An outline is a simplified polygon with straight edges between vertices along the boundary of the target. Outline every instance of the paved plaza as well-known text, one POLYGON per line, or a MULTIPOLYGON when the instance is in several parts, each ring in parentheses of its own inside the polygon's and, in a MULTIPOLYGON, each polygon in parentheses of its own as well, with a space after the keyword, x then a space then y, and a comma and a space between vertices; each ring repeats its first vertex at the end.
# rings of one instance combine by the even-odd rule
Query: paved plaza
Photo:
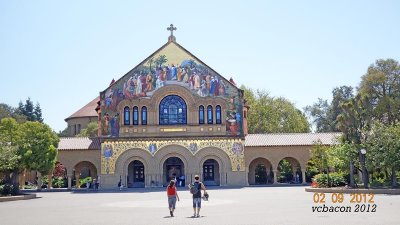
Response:
MULTIPOLYGON (((166 224, 179 224, 186 225, 195 224, 220 225, 224 224, 229 225, 241 224, 245 225, 258 224, 361 224, 400 224, 400 196, 377 195, 373 198, 376 205, 376 212, 312 212, 312 207, 323 206, 313 202, 314 193, 305 192, 303 187, 245 187, 241 188, 217 188, 209 190, 210 201, 203 203, 203 207, 200 213, 201 218, 192 218, 191 196, 188 190, 184 189, 178 191, 182 201, 178 202, 175 217, 170 217, 167 207, 167 198, 164 189, 135 189, 118 192, 77 192, 73 193, 67 192, 42 192, 37 194, 39 198, 32 200, 5 202, 0 203, 0 224, 4 225, 21 224, 33 224, 37 225, 56 224, 80 225, 85 224, 92 224, 96 225, 105 224, 109 225, 124 224, 149 224, 153 225, 166 224)), ((346 194, 344 202, 339 204, 332 204, 331 196, 327 194, 326 201, 326 206, 351 206, 353 211, 355 207, 350 202, 350 196, 346 194)))

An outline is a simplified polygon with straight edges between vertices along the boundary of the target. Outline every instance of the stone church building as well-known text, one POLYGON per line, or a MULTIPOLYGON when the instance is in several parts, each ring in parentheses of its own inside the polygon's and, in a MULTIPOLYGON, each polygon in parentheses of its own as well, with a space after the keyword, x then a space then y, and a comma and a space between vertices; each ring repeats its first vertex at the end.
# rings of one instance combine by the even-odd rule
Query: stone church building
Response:
POLYGON ((169 180, 176 178, 181 186, 193 181, 194 175, 199 174, 206 185, 229 186, 241 186, 278 183, 280 174, 278 166, 283 159, 289 162, 293 172, 293 179, 285 182, 300 183, 305 181, 305 173, 310 154, 310 150, 314 142, 319 140, 326 145, 331 145, 339 134, 334 133, 266 134, 247 134, 247 111, 256 109, 248 109, 243 91, 236 86, 232 79, 228 80, 176 42, 173 31, 177 29, 171 25, 168 29, 171 33, 167 43, 120 78, 101 91, 100 95, 66 119, 70 136, 75 136, 91 122, 96 121, 99 127, 98 137, 94 138, 71 137, 61 138, 58 148, 58 161, 66 168, 69 188, 79 185, 79 179, 89 176, 99 180, 101 188, 116 188, 119 182, 128 188, 141 187, 154 187, 166 185, 169 180))

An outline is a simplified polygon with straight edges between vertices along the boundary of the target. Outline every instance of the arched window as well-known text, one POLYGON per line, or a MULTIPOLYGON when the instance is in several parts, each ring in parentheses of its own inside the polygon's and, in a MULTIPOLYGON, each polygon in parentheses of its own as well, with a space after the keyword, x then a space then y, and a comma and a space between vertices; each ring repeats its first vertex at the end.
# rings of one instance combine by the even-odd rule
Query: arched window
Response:
POLYGON ((199 106, 199 124, 204 124, 204 120, 205 122, 204 117, 204 106, 200 105, 202 106, 199 106))
POLYGON ((143 106, 141 110, 141 124, 143 125, 147 125, 147 110, 146 106, 143 106))
POLYGON ((211 105, 210 104, 207 108, 207 123, 209 124, 213 124, 213 109, 211 105))
POLYGON ((174 95, 169 95, 162 99, 159 106, 159 125, 164 125, 187 124, 187 107, 185 102, 180 96, 174 95))
POLYGON ((221 124, 221 106, 217 105, 216 108, 216 124, 221 124))
POLYGON ((130 110, 128 106, 127 105, 124 109, 124 125, 130 125, 130 110))
POLYGON ((138 125, 138 108, 136 105, 133 109, 133 125, 138 125))

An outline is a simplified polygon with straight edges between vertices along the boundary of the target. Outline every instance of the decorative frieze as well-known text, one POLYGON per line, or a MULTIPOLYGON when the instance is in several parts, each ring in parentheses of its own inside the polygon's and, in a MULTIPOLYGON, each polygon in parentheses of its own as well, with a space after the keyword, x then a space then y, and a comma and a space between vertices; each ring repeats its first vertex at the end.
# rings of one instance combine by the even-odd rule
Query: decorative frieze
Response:
POLYGON ((198 152, 205 148, 211 147, 223 150, 229 156, 231 163, 232 171, 245 171, 244 152, 244 141, 240 139, 227 139, 205 140, 188 139, 186 140, 161 140, 153 141, 155 140, 147 141, 106 141, 102 143, 101 166, 101 174, 114 174, 117 160, 121 154, 128 150, 133 149, 141 150, 149 152, 153 157, 160 151, 167 146, 176 145, 182 146, 194 155, 198 152))

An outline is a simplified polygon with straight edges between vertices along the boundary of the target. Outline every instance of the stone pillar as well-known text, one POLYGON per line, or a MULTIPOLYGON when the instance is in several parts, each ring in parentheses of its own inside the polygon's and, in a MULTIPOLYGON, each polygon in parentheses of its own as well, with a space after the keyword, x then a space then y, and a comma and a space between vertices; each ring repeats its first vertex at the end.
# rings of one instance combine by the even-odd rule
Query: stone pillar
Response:
POLYGON ((245 180, 246 186, 247 186, 251 185, 249 183, 249 171, 246 170, 245 176, 245 180))
POLYGON ((306 184, 306 169, 301 169, 302 173, 302 184, 306 184))
POLYGON ((80 187, 80 180, 79 182, 80 175, 76 170, 75 172, 76 186, 77 189, 81 188, 80 187))
POLYGON ((40 191, 41 191, 42 187, 41 188, 42 184, 41 177, 42 177, 40 172, 37 172, 37 180, 38 178, 37 183, 37 190, 40 191))
POLYGON ((274 180, 274 184, 275 184, 279 183, 277 181, 277 173, 278 171, 277 170, 273 170, 274 180))
POLYGON ((72 175, 69 175, 67 176, 68 180, 68 190, 71 190, 72 188, 72 175))
POLYGON ((250 186, 251 185, 255 184, 255 173, 256 172, 253 171, 249 172, 247 176, 247 180, 250 186))

